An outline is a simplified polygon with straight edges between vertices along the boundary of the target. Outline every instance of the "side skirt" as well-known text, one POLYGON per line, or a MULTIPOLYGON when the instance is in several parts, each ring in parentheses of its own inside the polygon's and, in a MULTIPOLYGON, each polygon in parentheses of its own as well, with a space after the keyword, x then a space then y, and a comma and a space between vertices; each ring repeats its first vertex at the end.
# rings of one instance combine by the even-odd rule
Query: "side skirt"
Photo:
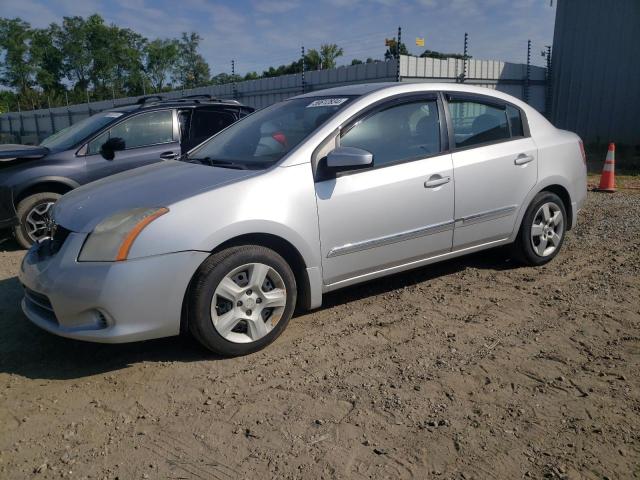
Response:
POLYGON ((510 243, 510 237, 497 240, 450 252, 403 264, 378 270, 323 286, 323 292, 329 292, 377 278, 412 269, 468 254, 510 243))

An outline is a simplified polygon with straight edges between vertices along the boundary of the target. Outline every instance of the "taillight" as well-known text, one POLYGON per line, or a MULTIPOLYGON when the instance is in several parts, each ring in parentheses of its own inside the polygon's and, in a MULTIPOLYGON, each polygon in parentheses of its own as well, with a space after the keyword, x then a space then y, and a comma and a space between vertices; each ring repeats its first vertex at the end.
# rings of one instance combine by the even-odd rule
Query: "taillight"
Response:
POLYGON ((582 156, 583 162, 585 165, 585 167, 587 163, 585 150, 584 147, 582 140, 579 140, 579 144, 580 150, 582 156))

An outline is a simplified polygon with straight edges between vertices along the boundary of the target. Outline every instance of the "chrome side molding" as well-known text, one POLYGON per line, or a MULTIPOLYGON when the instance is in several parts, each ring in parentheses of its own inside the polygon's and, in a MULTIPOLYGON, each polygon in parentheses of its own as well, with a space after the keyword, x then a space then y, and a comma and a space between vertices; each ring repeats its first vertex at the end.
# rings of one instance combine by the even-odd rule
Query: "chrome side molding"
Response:
POLYGON ((327 255, 327 258, 354 253, 360 251, 409 240, 450 230, 453 230, 454 224, 453 220, 419 228, 359 242, 348 244, 331 249, 327 255))
POLYGON ((508 216, 512 215, 517 209, 517 205, 510 206, 488 211, 475 214, 469 216, 456 219, 456 226, 466 226, 486 221, 508 216))

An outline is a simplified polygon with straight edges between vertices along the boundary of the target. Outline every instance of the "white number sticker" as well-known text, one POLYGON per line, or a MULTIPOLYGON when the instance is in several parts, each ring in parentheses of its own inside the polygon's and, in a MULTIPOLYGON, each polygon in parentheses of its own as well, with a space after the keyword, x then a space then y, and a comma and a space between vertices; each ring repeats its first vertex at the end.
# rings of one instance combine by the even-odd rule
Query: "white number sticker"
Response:
POLYGON ((309 104, 306 108, 319 107, 323 107, 338 106, 342 104, 348 100, 348 98, 327 98, 325 99, 320 99, 316 100, 309 104))
POLYGON ((122 113, 118 112, 110 112, 106 114, 105 117, 112 118, 117 118, 123 115, 122 113))

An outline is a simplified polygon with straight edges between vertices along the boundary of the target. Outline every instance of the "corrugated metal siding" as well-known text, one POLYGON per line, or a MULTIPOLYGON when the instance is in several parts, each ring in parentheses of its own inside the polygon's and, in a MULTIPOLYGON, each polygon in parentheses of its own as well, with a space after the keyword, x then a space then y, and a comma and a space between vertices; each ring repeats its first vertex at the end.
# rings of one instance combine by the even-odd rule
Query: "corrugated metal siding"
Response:
POLYGON ((552 81, 553 87, 552 120, 557 127, 577 132, 588 143, 603 143, 611 141, 633 145, 640 145, 640 121, 637 116, 640 111, 640 0, 558 0, 552 58, 552 81))

